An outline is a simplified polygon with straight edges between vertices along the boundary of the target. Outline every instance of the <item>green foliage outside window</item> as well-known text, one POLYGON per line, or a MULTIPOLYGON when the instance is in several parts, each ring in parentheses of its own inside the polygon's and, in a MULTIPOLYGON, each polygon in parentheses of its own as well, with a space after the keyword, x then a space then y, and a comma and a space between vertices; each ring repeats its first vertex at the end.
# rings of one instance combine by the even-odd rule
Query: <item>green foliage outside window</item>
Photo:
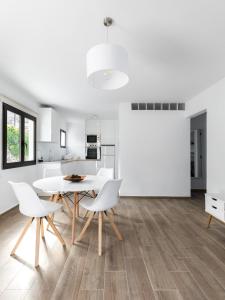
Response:
MULTIPOLYGON (((7 125, 7 147, 10 154, 13 157, 17 160, 19 159, 20 155, 20 130, 11 125, 7 125)), ((28 156, 29 152, 29 138, 27 134, 25 132, 25 156, 28 156)))

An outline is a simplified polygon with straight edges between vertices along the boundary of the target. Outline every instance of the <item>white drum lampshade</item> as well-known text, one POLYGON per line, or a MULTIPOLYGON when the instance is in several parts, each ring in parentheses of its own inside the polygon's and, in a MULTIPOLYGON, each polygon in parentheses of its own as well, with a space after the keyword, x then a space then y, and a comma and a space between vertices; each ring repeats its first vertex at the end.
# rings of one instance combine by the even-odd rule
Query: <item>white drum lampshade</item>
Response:
POLYGON ((109 90, 118 89, 122 87, 127 84, 129 80, 128 73, 128 56, 126 51, 122 46, 104 43, 95 46, 90 49, 87 54, 87 77, 90 84, 94 87, 100 89, 109 90))

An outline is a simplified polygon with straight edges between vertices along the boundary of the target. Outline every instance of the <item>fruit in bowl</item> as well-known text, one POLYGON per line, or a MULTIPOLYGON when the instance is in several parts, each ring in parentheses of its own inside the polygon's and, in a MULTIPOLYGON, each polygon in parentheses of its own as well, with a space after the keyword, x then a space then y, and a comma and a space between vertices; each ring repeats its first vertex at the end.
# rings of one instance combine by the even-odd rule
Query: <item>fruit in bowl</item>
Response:
POLYGON ((65 176, 64 179, 65 180, 71 181, 74 182, 79 182, 85 179, 86 176, 81 176, 76 174, 72 174, 72 175, 65 176))

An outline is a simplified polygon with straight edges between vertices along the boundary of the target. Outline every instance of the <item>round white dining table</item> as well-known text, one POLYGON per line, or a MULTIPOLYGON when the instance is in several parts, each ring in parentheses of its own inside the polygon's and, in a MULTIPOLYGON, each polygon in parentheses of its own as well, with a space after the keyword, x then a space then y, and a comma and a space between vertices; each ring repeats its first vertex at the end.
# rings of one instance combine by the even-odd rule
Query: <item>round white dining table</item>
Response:
POLYGON ((80 182, 71 182, 63 179, 65 176, 58 176, 45 178, 34 181, 33 184, 34 187, 45 192, 50 192, 56 194, 63 194, 71 192, 74 193, 74 204, 73 208, 72 229, 72 245, 75 241, 76 225, 76 218, 79 214, 79 193, 84 192, 93 191, 93 194, 95 194, 94 191, 101 189, 107 180, 105 177, 101 176, 91 175, 87 175, 85 179, 80 182))

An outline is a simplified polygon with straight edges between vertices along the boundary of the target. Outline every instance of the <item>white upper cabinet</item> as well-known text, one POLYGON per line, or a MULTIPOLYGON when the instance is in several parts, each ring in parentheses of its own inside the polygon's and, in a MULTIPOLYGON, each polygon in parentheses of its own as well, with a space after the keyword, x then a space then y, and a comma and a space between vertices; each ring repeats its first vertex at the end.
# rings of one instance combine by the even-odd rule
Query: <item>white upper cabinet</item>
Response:
POLYGON ((50 108, 40 108, 39 127, 39 141, 42 142, 57 142, 58 138, 58 132, 57 119, 57 115, 54 109, 50 108))
POLYGON ((94 120, 86 120, 86 133, 87 135, 91 134, 90 135, 92 134, 101 136, 100 135, 100 130, 101 132, 100 125, 100 120, 96 120, 92 119, 94 120))
POLYGON ((117 123, 117 121, 115 120, 87 120, 86 123, 86 134, 95 134, 99 136, 100 136, 100 140, 101 144, 116 144, 117 123))

